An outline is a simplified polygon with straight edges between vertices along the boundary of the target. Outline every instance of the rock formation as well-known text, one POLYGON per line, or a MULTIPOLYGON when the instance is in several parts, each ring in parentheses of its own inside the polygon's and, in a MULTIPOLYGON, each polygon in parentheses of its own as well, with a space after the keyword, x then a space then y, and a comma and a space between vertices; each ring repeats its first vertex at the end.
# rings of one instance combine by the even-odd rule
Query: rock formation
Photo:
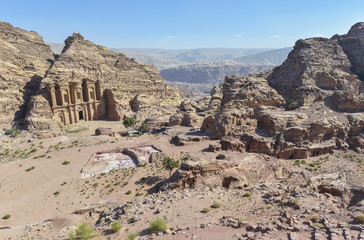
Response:
MULTIPOLYGON (((59 96, 60 103, 56 102, 57 106, 62 105, 69 109, 70 113, 61 115, 71 120, 62 121, 61 117, 58 119, 65 124, 72 123, 72 115, 75 110, 75 121, 82 119, 91 120, 105 118, 113 120, 121 120, 125 114, 131 111, 139 112, 144 110, 148 110, 150 106, 176 106, 180 104, 182 98, 177 90, 165 85, 157 69, 152 66, 139 64, 128 58, 123 53, 116 53, 104 47, 96 45, 89 41, 85 40, 82 35, 74 32, 73 36, 67 38, 62 53, 47 72, 46 77, 43 81, 47 86, 54 84, 57 92, 57 87, 62 91, 62 86, 71 84, 71 88, 78 89, 73 95, 71 89, 69 95, 67 89, 59 96), (82 106, 91 102, 93 106, 81 107, 74 110, 74 105, 81 104, 82 106), (80 113, 78 117, 77 112, 80 113)), ((54 99, 48 92, 48 98, 54 99)))
POLYGON ((226 77, 223 83, 221 109, 216 115, 207 117, 202 125, 201 130, 213 133, 215 138, 221 139, 221 148, 263 153, 283 158, 305 158, 331 152, 336 149, 352 149, 358 152, 363 152, 364 132, 363 124, 364 114, 364 83, 361 79, 364 67, 362 59, 364 55, 364 49, 361 44, 364 40, 364 23, 358 23, 352 27, 347 35, 340 36, 336 35, 330 39, 320 38, 313 38, 297 41, 294 48, 284 63, 273 70, 247 76, 238 76, 226 77))
POLYGON ((11 24, 0 21, 0 119, 8 121, 24 118, 28 102, 38 89, 46 71, 50 66, 54 59, 53 53, 50 47, 43 41, 42 37, 35 32, 31 31, 29 32, 19 28, 14 28, 11 24))
POLYGON ((25 120, 28 129, 40 131, 47 135, 44 131, 59 133, 62 126, 84 120, 93 120, 106 118, 112 120, 121 120, 124 115, 133 111, 145 116, 152 111, 164 114, 172 114, 176 111, 169 108, 179 105, 184 98, 179 91, 164 84, 163 80, 157 69, 152 66, 140 64, 120 53, 115 52, 86 40, 79 33, 75 33, 66 39, 64 48, 61 54, 55 59, 52 50, 37 33, 15 28, 10 23, 0 22, 0 60, 1 64, 0 73, 0 119, 14 120, 12 119, 25 120), (154 108, 165 108, 158 111, 154 108))
POLYGON ((178 125, 192 127, 198 125, 196 124, 200 122, 200 117, 196 114, 196 110, 194 106, 193 108, 192 102, 188 101, 184 101, 186 102, 182 102, 177 113, 171 116, 169 120, 169 126, 173 126, 178 125))

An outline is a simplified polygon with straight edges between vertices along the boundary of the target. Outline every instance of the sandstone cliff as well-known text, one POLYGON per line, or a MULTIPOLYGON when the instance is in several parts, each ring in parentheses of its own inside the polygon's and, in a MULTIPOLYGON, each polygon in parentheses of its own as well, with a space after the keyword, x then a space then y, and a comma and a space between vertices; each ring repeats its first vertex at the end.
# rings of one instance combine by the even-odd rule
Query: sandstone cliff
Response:
POLYGON ((233 149, 237 150, 263 153, 283 158, 303 158, 327 153, 337 149, 352 149, 358 152, 364 152, 364 82, 360 80, 364 71, 364 50, 363 46, 364 38, 364 23, 358 23, 352 27, 347 35, 335 36, 331 39, 319 38, 313 38, 297 41, 294 48, 284 63, 273 70, 247 76, 238 76, 226 77, 223 84, 221 108, 217 114, 207 117, 202 125, 203 130, 213 133, 215 138, 221 138, 222 149, 233 149))
POLYGON ((104 98, 116 109, 108 117, 113 120, 119 120, 127 112, 131 110, 140 111, 145 106, 177 106, 181 103, 183 98, 179 91, 164 84, 163 80, 158 71, 154 66, 140 64, 120 53, 113 52, 105 47, 99 46, 91 42, 84 39, 82 35, 74 32, 73 36, 68 37, 65 42, 65 46, 61 54, 47 72, 44 83, 58 83, 77 80, 81 81, 84 79, 101 80, 103 89, 105 89, 104 98))
POLYGON ((42 78, 54 59, 52 50, 36 32, 28 31, 18 28, 14 28, 11 24, 0 21, 0 119, 7 120, 20 119, 25 117, 27 103, 31 96, 35 95, 40 85, 42 78))
POLYGON ((196 64, 184 65, 162 69, 160 71, 163 78, 168 81, 175 82, 199 83, 206 84, 218 84, 222 83, 226 75, 241 74, 239 75, 247 74, 255 72, 259 72, 268 69, 272 68, 276 65, 266 64, 258 64, 240 63, 232 61, 223 61, 221 62, 202 63, 196 64))
POLYGON ((75 122, 80 119, 94 120, 103 117, 113 120, 121 120, 125 114, 131 114, 132 111, 140 113, 141 118, 151 114, 164 116, 168 119, 168 114, 173 114, 184 98, 177 89, 165 85, 161 76, 154 66, 140 64, 120 53, 115 52, 86 40, 78 32, 66 39, 64 48, 61 54, 55 59, 54 55, 50 48, 37 33, 15 28, 11 24, 0 21, 0 121, 25 120, 28 129, 35 130, 45 136, 59 135, 62 125, 75 122), (101 85, 102 93, 86 93, 90 94, 98 94, 96 114, 101 116, 93 116, 94 112, 79 109, 75 107, 78 103, 72 103, 65 98, 71 97, 60 94, 56 96, 58 102, 55 104, 52 100, 49 86, 62 86, 63 90, 67 84, 85 83, 88 82, 101 85), (74 112, 60 117, 60 111, 64 111, 73 106, 74 112), (75 113, 81 114, 75 119, 75 113), (58 114, 53 111, 56 106, 58 114))

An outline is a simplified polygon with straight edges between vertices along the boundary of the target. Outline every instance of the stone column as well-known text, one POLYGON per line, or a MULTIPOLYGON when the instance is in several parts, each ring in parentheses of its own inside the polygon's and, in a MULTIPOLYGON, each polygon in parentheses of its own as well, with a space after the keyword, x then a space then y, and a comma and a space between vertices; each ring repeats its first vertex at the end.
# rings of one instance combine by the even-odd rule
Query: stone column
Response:
POLYGON ((54 85, 48 85, 48 89, 50 97, 51 102, 51 106, 53 107, 57 106, 56 100, 56 96, 55 92, 54 85))
POLYGON ((65 106, 69 105, 70 101, 69 93, 69 89, 68 85, 62 85, 61 87, 60 85, 61 96, 63 100, 62 102, 63 104, 61 105, 65 106))
POLYGON ((81 103, 82 103, 83 99, 82 87, 80 81, 79 83, 75 83, 74 87, 75 95, 75 102, 76 104, 81 103), (78 99, 78 94, 81 97, 79 98, 78 99))

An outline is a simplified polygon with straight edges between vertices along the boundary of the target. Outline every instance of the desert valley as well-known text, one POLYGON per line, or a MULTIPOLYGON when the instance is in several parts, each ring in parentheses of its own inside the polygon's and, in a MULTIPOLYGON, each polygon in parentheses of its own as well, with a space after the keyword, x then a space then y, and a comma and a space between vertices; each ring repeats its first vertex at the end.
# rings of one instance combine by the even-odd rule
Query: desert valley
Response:
POLYGON ((0 141, 0 239, 225 239, 332 239, 364 239, 364 22, 355 23, 344 36, 336 34, 330 38, 318 37, 297 40, 294 47, 278 51, 280 56, 289 50, 287 58, 281 63, 277 59, 276 66, 265 62, 245 63, 250 56, 238 57, 243 63, 214 63, 214 69, 203 64, 177 66, 169 65, 160 71, 153 65, 139 63, 137 59, 96 44, 76 32, 67 38, 60 54, 55 53, 38 33, 15 27, 9 23, 0 21, 0 141), (167 85, 163 78, 174 77, 187 80, 193 71, 199 71, 187 83, 203 77, 212 86, 211 93, 201 98, 187 98, 188 88, 178 89, 178 84, 167 85), (223 75, 221 65, 231 73, 219 84, 212 78, 223 75), (232 73, 241 68, 249 74, 232 73))

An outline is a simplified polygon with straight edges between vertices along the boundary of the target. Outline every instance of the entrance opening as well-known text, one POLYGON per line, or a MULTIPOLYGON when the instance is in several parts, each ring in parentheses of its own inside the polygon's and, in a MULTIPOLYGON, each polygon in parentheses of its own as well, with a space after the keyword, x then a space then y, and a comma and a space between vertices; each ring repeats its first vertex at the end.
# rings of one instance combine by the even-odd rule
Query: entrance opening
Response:
POLYGON ((79 120, 83 120, 84 119, 83 115, 83 111, 79 111, 79 120))

